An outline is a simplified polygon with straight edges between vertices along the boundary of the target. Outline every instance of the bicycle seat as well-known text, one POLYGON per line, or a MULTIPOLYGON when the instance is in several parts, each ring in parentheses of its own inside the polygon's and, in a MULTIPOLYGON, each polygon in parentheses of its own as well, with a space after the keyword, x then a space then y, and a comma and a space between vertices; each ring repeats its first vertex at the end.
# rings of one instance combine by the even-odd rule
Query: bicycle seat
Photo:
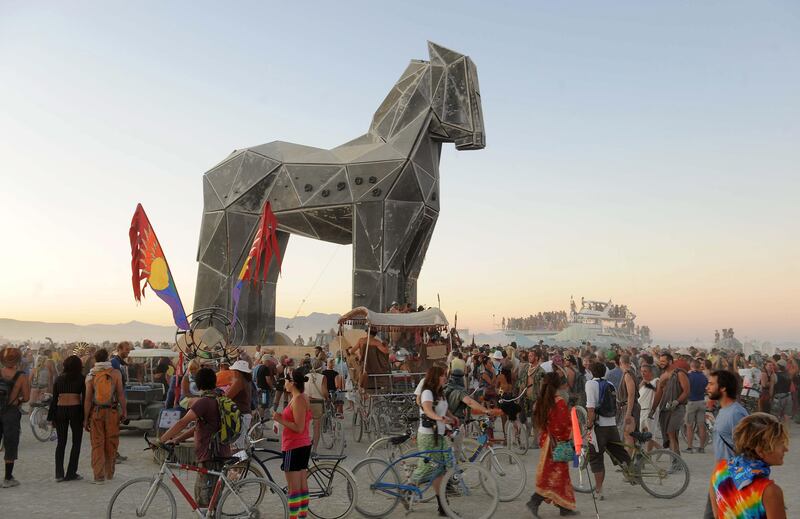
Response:
POLYGON ((645 442, 652 439, 653 435, 651 432, 631 432, 630 435, 634 439, 639 442, 645 442))
POLYGON ((411 436, 410 434, 406 433, 406 434, 398 436, 394 436, 389 439, 390 443, 393 445, 399 445, 403 443, 408 440, 411 436))
POLYGON ((316 454, 312 456, 312 460, 319 461, 341 461, 346 459, 347 455, 324 454, 316 454))

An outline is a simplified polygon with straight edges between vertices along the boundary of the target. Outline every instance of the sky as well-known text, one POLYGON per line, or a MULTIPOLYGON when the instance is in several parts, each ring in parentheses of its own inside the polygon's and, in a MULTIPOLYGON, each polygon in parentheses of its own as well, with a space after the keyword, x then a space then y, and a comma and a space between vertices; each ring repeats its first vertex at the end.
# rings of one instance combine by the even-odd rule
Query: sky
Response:
MULTIPOLYGON (((799 233, 800 229, 800 6, 795 2, 416 2, 34 2, 0 1, 0 231, 4 252, 0 257, 0 317, 85 324, 136 321, 169 324, 169 308, 153 296, 136 305, 131 289, 128 229, 136 204, 142 202, 159 237, 188 312, 194 299, 197 245, 202 211, 202 175, 234 149, 280 140, 330 149, 367 131, 373 113, 411 59, 427 59, 427 40, 469 55, 478 67, 487 141, 485 150, 460 152, 446 144, 441 160, 441 212, 418 285, 419 304, 437 305, 461 327, 489 331, 504 317, 568 308, 570 296, 627 304, 659 341, 711 339, 714 329, 734 327, 738 337, 777 341, 796 340, 800 329, 799 233)), ((293 236, 285 254, 277 301, 278 315, 347 311, 351 304, 352 248, 293 236)))

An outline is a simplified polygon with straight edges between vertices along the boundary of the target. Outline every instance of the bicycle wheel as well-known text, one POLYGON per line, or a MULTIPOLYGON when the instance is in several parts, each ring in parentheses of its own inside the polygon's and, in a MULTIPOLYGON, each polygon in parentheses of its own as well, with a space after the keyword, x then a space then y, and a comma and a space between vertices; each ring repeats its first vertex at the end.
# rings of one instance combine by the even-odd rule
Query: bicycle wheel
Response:
POLYGON ((369 518, 380 518, 390 514, 400 501, 400 491, 397 487, 400 483, 399 477, 394 468, 385 461, 377 458, 367 458, 358 463, 354 468, 352 472, 358 491, 358 499, 355 507, 358 512, 369 518))
POLYGON ((685 491, 689 484, 690 478, 689 469, 683 459, 671 450, 667 449, 657 449, 648 453, 644 453, 636 460, 635 471, 639 484, 650 494, 658 498, 670 499, 676 497, 685 491))
POLYGON ((371 414, 368 421, 368 426, 366 430, 367 435, 367 439, 371 442, 383 435, 381 431, 381 426, 380 421, 377 414, 371 414))
POLYGON ((594 489, 594 476, 591 471, 588 458, 588 450, 584 450, 584 452, 579 456, 577 468, 573 463, 569 463, 570 473, 570 477, 574 491, 581 493, 591 493, 594 489))
POLYGON ((236 482, 244 479, 261 478, 266 478, 263 469, 253 460, 245 460, 229 467, 225 473, 227 478, 232 482, 236 482))
POLYGON ((149 503, 145 503, 154 481, 154 477, 143 477, 130 480, 119 487, 112 496, 109 502, 106 515, 107 519, 128 518, 139 518, 144 517, 177 519, 177 507, 175 499, 172 493, 164 483, 159 481, 149 503))
POLYGON ((263 478, 250 478, 233 483, 232 488, 226 488, 217 505, 215 517, 219 518, 232 519, 260 517, 269 517, 284 518, 289 516, 289 508, 287 496, 278 485, 263 478))
POLYGON ((30 413, 30 423, 33 434, 36 438, 38 440, 42 442, 46 442, 50 440, 53 430, 53 429, 50 423, 47 419, 47 409, 43 407, 37 407, 30 413))
POLYGON ((525 469, 521 459, 510 450, 502 448, 492 450, 486 450, 482 456, 479 463, 493 475, 497 481, 499 486, 499 500, 503 502, 513 501, 522 493, 525 487, 527 479, 525 469))
POLYGON ((307 481, 309 490, 309 512, 314 516, 320 519, 340 519, 350 514, 358 499, 358 490, 356 482, 348 470, 340 464, 330 463, 323 463, 313 466, 309 469, 307 481))
POLYGON ((390 463, 394 464, 394 467, 403 478, 403 482, 408 479, 416 466, 417 458, 412 458, 396 462, 402 457, 417 452, 415 443, 411 438, 400 444, 396 445, 391 442, 391 436, 385 436, 374 441, 366 450, 366 457, 375 457, 386 460, 390 463))
POLYGON ((499 500, 499 490, 498 483, 490 471, 474 463, 466 463, 447 470, 444 481, 447 483, 441 485, 438 493, 444 510, 451 519, 488 519, 492 517, 497 508, 499 500), (474 486, 475 481, 480 483, 474 486))
POLYGON ((335 432, 333 419, 330 413, 327 411, 322 415, 320 437, 323 448, 329 450, 334 447, 335 439, 335 432))
POLYGON ((364 421, 360 411, 356 409, 353 416, 353 428, 352 430, 353 438, 356 443, 360 443, 362 439, 364 430, 364 421))
POLYGON ((528 435, 527 427, 523 424, 509 420, 506 425, 505 436, 507 447, 514 453, 518 455, 522 455, 526 454, 529 448, 528 435))

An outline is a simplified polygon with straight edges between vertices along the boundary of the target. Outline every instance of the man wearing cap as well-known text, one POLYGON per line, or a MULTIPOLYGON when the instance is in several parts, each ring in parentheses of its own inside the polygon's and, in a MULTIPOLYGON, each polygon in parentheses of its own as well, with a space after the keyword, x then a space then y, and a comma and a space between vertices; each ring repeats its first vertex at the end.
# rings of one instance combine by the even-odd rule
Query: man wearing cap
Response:
POLYGON ((225 391, 225 395, 233 401, 237 406, 241 414, 242 423, 241 425, 243 434, 239 438, 234 444, 234 447, 239 450, 243 450, 247 448, 247 432, 250 426, 252 418, 251 412, 252 400, 252 373, 246 360, 237 360, 233 364, 226 372, 231 374, 231 382, 225 391))
POLYGON ((267 416, 266 411, 270 406, 272 398, 272 392, 275 386, 276 367, 277 363, 274 357, 269 353, 264 353, 260 358, 260 363, 254 368, 253 373, 256 386, 259 392, 259 414, 263 417, 267 416))

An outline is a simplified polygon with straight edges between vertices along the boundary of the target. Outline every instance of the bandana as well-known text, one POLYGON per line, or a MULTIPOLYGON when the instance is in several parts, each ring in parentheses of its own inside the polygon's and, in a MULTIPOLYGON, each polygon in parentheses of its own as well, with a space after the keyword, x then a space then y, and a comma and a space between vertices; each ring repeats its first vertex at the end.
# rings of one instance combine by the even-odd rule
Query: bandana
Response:
POLYGON ((729 471, 733 480, 734 484, 739 491, 752 483, 757 477, 768 477, 771 471, 770 466, 763 461, 758 459, 754 459, 746 458, 742 455, 738 455, 728 459, 729 471))

